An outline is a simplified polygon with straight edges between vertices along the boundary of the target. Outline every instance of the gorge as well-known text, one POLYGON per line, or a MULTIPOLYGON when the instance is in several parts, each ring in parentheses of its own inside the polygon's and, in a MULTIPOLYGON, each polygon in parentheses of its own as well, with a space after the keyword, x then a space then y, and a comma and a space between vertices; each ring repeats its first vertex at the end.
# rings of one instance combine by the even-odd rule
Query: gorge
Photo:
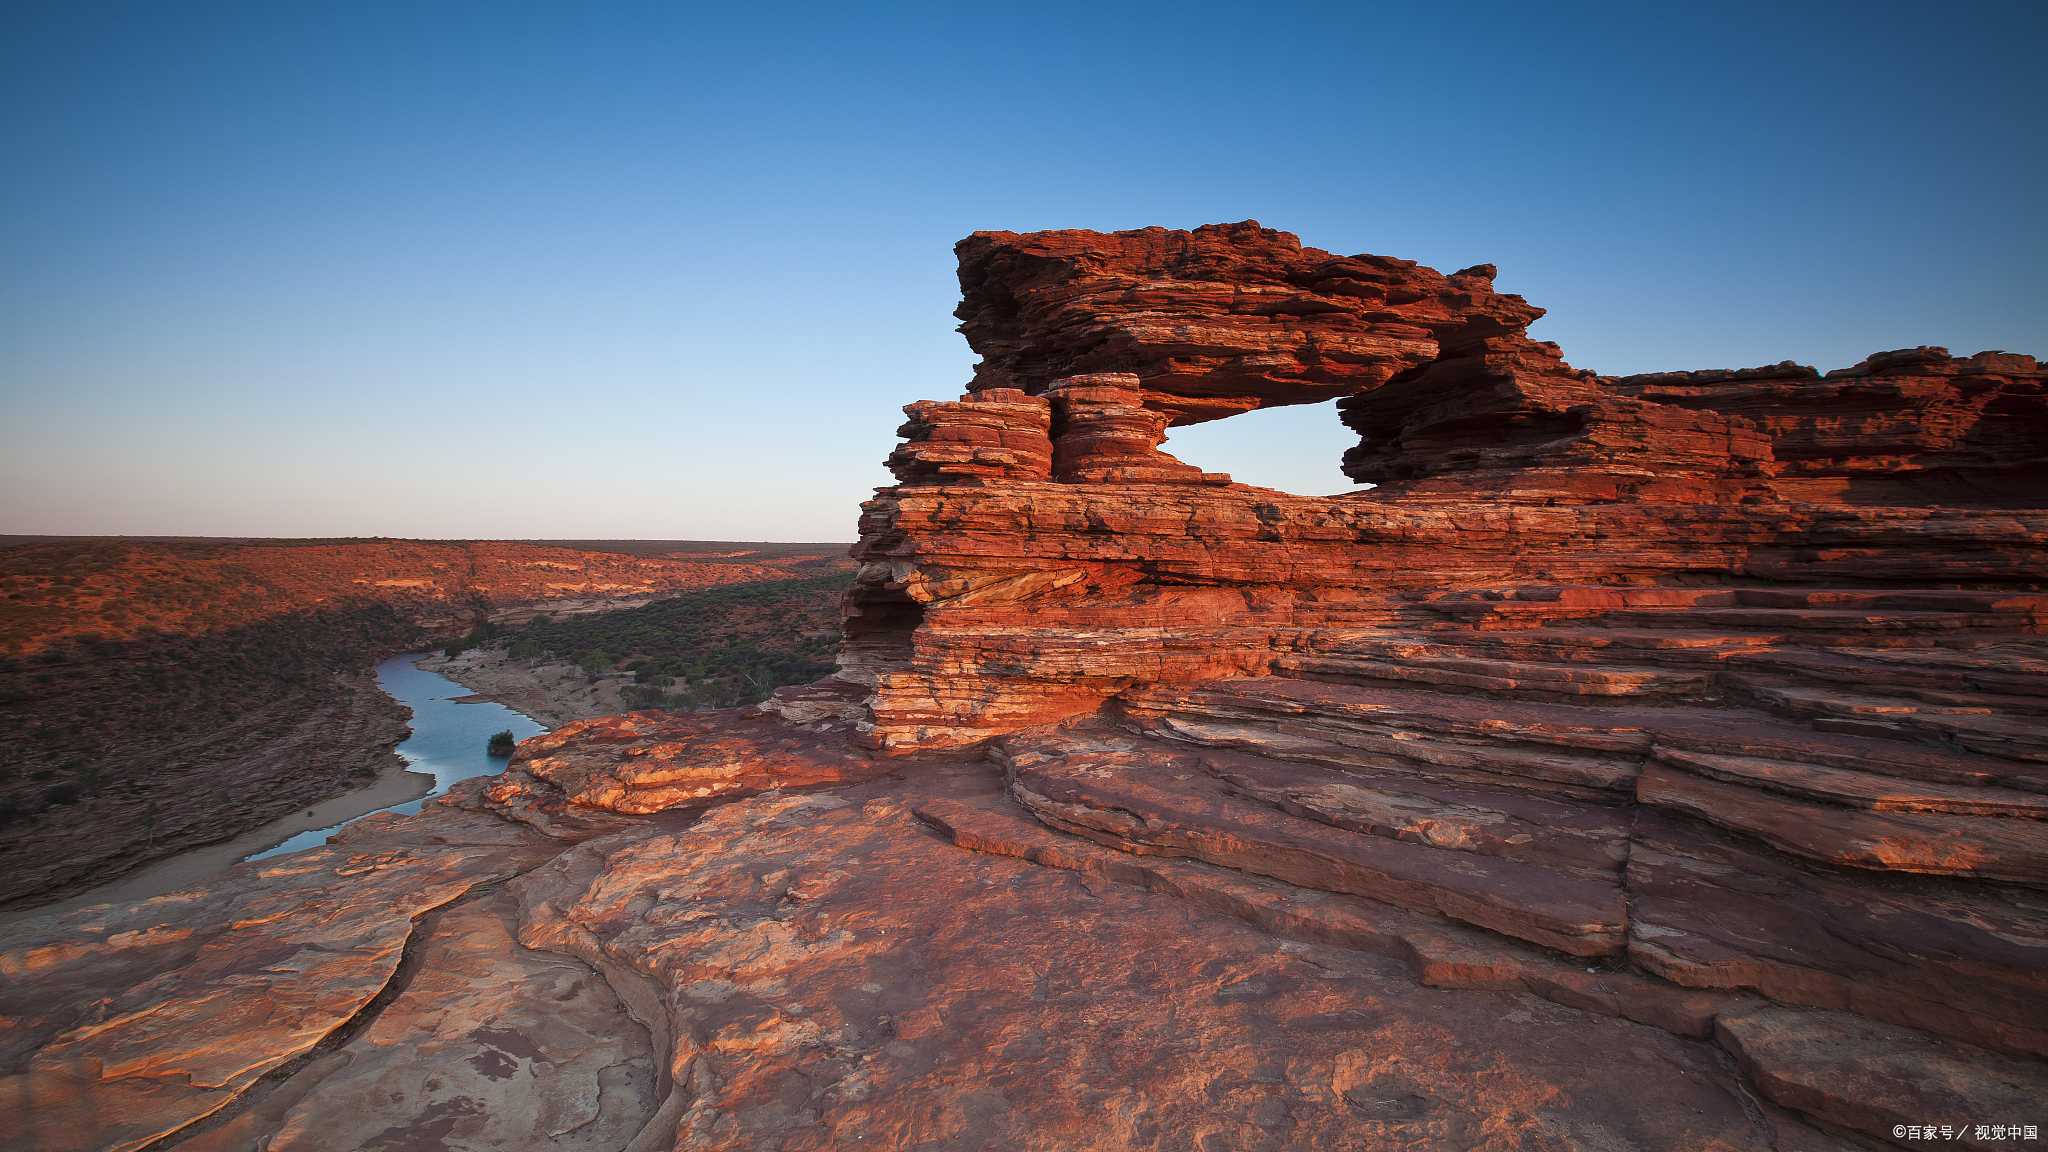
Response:
POLYGON ((962 331, 982 360, 965 396, 911 403, 889 463, 898 481, 863 506, 835 674, 742 709, 587 718, 522 742, 506 773, 464 782, 418 815, 366 818, 315 847, 141 905, 101 906, 4 930, 0 1100, 10 1149, 241 1152, 342 1148, 1787 1149, 2027 1146, 2048 1114, 2048 370, 2028 355, 1910 347, 1825 373, 1795 364, 1603 378, 1526 333, 1541 310, 1494 290, 1490 265, 1445 275, 1398 258, 1330 255, 1252 222, 1182 231, 978 233, 959 245, 962 331), (1308 498, 1245 485, 1159 450, 1169 427, 1333 397, 1360 442, 1343 460, 1360 493, 1308 498))
POLYGON ((814 574, 840 566, 834 545, 743 545, 704 541, 516 542, 7 538, 0 550, 0 638, 9 650, 0 665, 0 915, 18 914, 108 883, 173 856, 223 842, 366 785, 381 793, 404 790, 403 765, 391 750, 407 734, 405 710, 378 689, 371 669, 387 656, 483 629, 529 627, 535 618, 618 612, 677 594, 814 574))

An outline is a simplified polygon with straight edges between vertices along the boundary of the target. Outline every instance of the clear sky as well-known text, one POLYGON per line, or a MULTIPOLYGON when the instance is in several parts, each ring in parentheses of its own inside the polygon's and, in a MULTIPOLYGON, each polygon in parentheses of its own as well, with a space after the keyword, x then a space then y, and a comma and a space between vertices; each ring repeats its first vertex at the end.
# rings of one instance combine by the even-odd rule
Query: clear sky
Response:
MULTIPOLYGON (((1917 343, 2048 355, 2042 58, 2048 5, 2029 3, 1206 3, 810 4, 15 0, 0 6, 0 533, 847 540, 909 400, 956 396, 974 358, 953 327, 953 241, 977 229, 1185 227, 1254 218, 1325 249, 1406 257, 1443 270, 1495 262, 1499 286, 1551 310, 1534 328, 1579 366, 1614 373, 1800 361, 1827 369, 1917 343)), ((1349 439, 1324 407, 1260 413, 1177 432, 1167 450, 1249 481, 1315 494, 1346 490, 1335 460, 1349 439)))

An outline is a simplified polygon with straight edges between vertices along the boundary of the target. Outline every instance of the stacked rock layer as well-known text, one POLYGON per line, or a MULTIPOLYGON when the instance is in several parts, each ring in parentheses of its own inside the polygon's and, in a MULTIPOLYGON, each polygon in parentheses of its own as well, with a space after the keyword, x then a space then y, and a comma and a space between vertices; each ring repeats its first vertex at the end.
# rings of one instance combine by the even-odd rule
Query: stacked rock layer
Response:
POLYGON ((1445 276, 1398 259, 1332 256, 1250 222, 1188 231, 981 233, 960 244, 963 331, 984 360, 964 397, 911 404, 890 466, 900 482, 864 506, 837 676, 739 712, 588 720, 522 744, 511 769, 416 817, 366 821, 327 849, 250 867, 154 908, 98 908, 12 934, 1 1104, 36 1120, 20 1148, 314 1149, 333 1132, 358 1147, 1213 1149, 1816 1149, 2027 1146, 2048 1121, 2048 375, 2028 356, 1912 348, 1825 375, 1797 365, 1605 379, 1525 333, 1541 310, 1493 290, 1490 266, 1445 276), (1169 426, 1333 397, 1360 440, 1344 467, 1372 487, 1338 498, 1254 489, 1160 450, 1169 426))
POLYGON ((976 482, 907 477, 866 505, 841 676, 873 687, 862 739, 882 757, 917 758, 983 751, 1006 767, 1011 799, 1045 826, 1136 856, 1184 858, 1437 917, 1554 955, 1618 959, 1646 986, 1838 1011, 2020 1058, 2048 1057, 2048 547, 2048 373, 2029 356, 1909 348, 1826 374, 1796 365, 1603 379, 1525 334, 1539 310, 1490 291, 1491 268, 1448 277, 1368 256, 1346 259, 1402 286, 1371 302, 1323 277, 1334 258, 1248 224, 1178 233, 979 235, 962 244, 965 332, 985 358, 977 376, 1048 398, 1053 460, 1088 417, 1067 395, 1117 369, 1164 422, 1208 418, 1223 409, 1329 399, 1361 438, 1344 469, 1375 487, 1328 499, 1239 486, 1190 487, 1180 476, 1049 471, 976 482))

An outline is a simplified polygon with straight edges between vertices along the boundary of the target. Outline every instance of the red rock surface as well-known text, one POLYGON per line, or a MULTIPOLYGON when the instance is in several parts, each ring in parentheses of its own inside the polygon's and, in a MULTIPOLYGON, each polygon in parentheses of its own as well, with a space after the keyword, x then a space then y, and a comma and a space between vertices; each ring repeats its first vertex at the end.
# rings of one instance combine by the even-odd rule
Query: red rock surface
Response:
POLYGON ((403 1147, 471 1147, 621 1149, 636 1136, 654 1110, 655 1071, 647 1031, 632 1020, 607 983, 584 964, 517 945, 517 901, 502 889, 424 916, 413 932, 413 955, 391 998, 359 1032, 315 1058, 229 1120, 171 1145, 180 1152, 231 1152, 258 1146, 278 1152, 403 1147))
MULTIPOLYGON (((1050 472, 899 486, 866 505, 841 676, 872 687, 867 742, 895 759, 986 753, 1008 765, 1011 796, 1043 824, 1135 857, 1192 859, 1320 892, 1358 895, 1569 955, 1616 956, 1651 984, 1763 996, 2034 1060, 2048 1054, 2048 642, 2048 383, 2029 356, 1909 348, 1827 375, 1798 366, 1601 378, 1525 334, 1538 311, 1458 277, 1463 296, 1428 292, 1434 273, 1371 257, 1348 258, 1404 285, 1368 315, 1300 269, 1326 257, 1269 231, 1241 225, 1182 232, 981 234, 962 244, 963 330, 984 358, 975 384, 1019 388, 1052 401, 1050 472), (1169 423, 1332 397, 1361 439, 1345 470, 1377 487, 1338 499, 1186 483, 1201 460, 1155 471, 1062 468, 1062 437, 1092 418, 1078 391, 1127 372, 1157 417, 1117 425, 1136 455, 1169 423), (1046 724, 1091 714, 1114 719, 1123 734, 1059 732, 1046 724)), ((1884 1141, 1876 1115, 1830 1107, 1824 1122, 1884 1141)))
MULTIPOLYGON (((1490 291, 1491 268, 1446 276, 1384 257, 1334 257, 1252 224, 1175 232, 979 234, 961 245, 964 330, 985 359, 962 400, 913 404, 892 464, 901 482, 865 506, 838 676, 733 713, 592 720, 522 746, 511 772, 458 789, 436 813, 364 832, 435 861, 494 823, 506 842, 467 863, 485 889, 513 867, 510 903, 458 905, 413 927, 421 967, 364 1033, 302 1044, 361 994, 356 977, 288 1041, 312 1055, 266 1098, 232 1084, 200 1101, 180 1078, 207 1044, 164 1045, 154 1078, 93 1073, 137 1135, 219 1108, 186 1152, 258 1152, 327 1128, 563 1143, 543 1115, 591 1116, 590 1143, 635 1149, 1833 1149, 1924 1146, 1908 1126, 1962 1126, 1964 1146, 2014 1147, 1990 1126, 2048 1126, 2048 501, 2032 502, 2041 374, 2024 356, 1890 353, 1826 378, 1794 367, 1614 380, 1574 369, 1523 331, 1537 310, 1490 291), (1338 395, 1364 438, 1349 467, 1383 483, 1357 496, 1313 499, 1244 486, 1158 451, 1166 425, 1338 395), (560 957, 573 992, 590 973, 647 1032, 648 1078, 630 1072, 637 1049, 597 1043, 611 1000, 577 991, 575 1026, 549 1032, 528 997, 477 988, 492 979, 545 982, 544 956, 560 957), (456 1101, 510 1101, 485 1065, 529 1077, 532 1109, 486 1123, 456 1101), (183 1093, 153 1120, 140 1081, 183 1093), (462 1030, 484 1012, 516 1023, 503 1037, 462 1030)), ((54 1074, 92 1004, 219 1003, 225 1021, 261 992, 151 984, 105 933, 176 933, 141 907, 43 926, 20 954, 76 958, 23 971, 18 1003, 67 1005, 28 1024, 5 1072, 54 1074)), ((384 889, 335 871, 312 902, 354 909, 384 889)), ((253 964, 274 929, 229 925, 207 948, 244 931, 253 964)))
POLYGON ((1755 504, 1769 499, 1773 441, 1748 418, 1632 399, 1563 361, 1558 346, 1517 333, 1474 340, 1448 339, 1438 360, 1370 392, 1339 402, 1346 425, 1361 433, 1361 444, 1344 456, 1344 471, 1355 481, 1379 484, 1375 499, 1426 497, 1554 503, 1633 501, 1755 504))
POLYGON ((1268 405, 1324 401, 1370 389, 1436 358, 1439 340, 1454 333, 1475 338, 1520 330, 1543 312, 1519 298, 1492 292, 1493 266, 1479 266, 1446 276, 1409 261, 1369 255, 1345 257, 1303 246, 1295 236, 1248 221, 1184 231, 1151 228, 1107 234, 1075 230, 1034 233, 980 232, 959 243, 962 333, 982 359, 971 387, 1045 392, 1056 380, 1094 373, 1133 373, 1139 377, 1150 405, 1171 414, 1177 425, 1213 419, 1268 405))
POLYGON ((1856 366, 1826 373, 1788 362, 1763 368, 1639 375, 1608 382, 1617 393, 1676 407, 1748 418, 1771 437, 1774 457, 1773 488, 1789 498, 1871 504, 1941 504, 2022 508, 2048 507, 2048 416, 2041 399, 2048 390, 2048 369, 2031 357, 1992 350, 1961 359, 1936 346, 1877 353, 1856 366))
POLYGON ((334 1037, 392 983, 420 917, 461 897, 475 885, 509 878, 549 858, 542 838, 505 822, 437 813, 404 823, 411 837, 378 836, 400 822, 367 820, 325 848, 240 866, 209 884, 128 907, 99 906, 49 920, 31 920, 0 931, 0 971, 6 975, 4 1050, 0 1053, 0 1131, 9 1149, 121 1152, 142 1147, 244 1100, 262 1077, 334 1037))
MULTIPOLYGON (((852 727, 843 720, 823 720, 798 730, 779 723, 776 711, 759 706, 690 715, 647 711, 575 722, 519 743, 507 772, 487 783, 465 780, 458 796, 462 807, 494 811, 552 832, 551 819, 578 812, 635 815, 702 808, 764 792, 828 787, 863 781, 885 772, 889 766, 846 739, 852 727)), ((784 689, 783 702, 799 696, 784 689)))
POLYGON ((904 407, 907 422, 897 431, 905 440, 885 463, 904 484, 946 482, 948 477, 1043 478, 1051 473, 1053 448, 1050 436, 1050 402, 1015 389, 995 389, 967 393, 959 402, 921 401, 904 407))
MULTIPOLYGON (((1007 818, 998 776, 978 766, 925 766, 902 785, 864 785, 841 793, 766 799, 714 811, 688 833, 590 842, 520 882, 529 944, 567 951, 643 997, 673 1005, 672 1094, 648 1146, 737 1150, 782 1147, 1210 1148, 1559 1147, 1837 1148, 1837 1144, 1775 1109, 1745 1109, 1740 1080, 1714 1051, 1613 1011, 1569 1009, 1502 980, 1494 990, 1433 991, 1377 951, 1314 941, 1312 931, 1267 932, 1248 917, 1211 906, 1260 890, 1217 868, 1213 883, 1125 882, 1083 862, 1040 862, 958 830, 935 837, 930 824, 1007 818)), ((1368 907, 1327 917, 1428 939, 1432 921, 1377 925, 1368 907)), ((1092 847, 1007 816, 1052 853, 1092 847)))

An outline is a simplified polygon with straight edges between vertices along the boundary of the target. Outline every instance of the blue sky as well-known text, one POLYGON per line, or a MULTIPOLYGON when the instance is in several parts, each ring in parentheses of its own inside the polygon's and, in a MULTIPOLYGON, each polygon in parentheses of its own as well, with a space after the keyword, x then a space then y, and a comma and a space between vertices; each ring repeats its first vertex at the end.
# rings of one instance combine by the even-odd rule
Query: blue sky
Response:
MULTIPOLYGON (((953 242, 975 229, 1184 227, 1254 218, 1325 249, 1412 258, 1443 270, 1495 262, 1500 286, 1551 310, 1534 328, 1579 366, 1610 373, 1800 361, 1831 369, 1881 349, 1924 344, 2048 354, 2041 52, 2048 9, 2040 4, 1017 4, 257 3, 19 0, 0 8, 0 122, 9 177, 0 183, 0 531, 33 533, 845 540, 907 403, 957 394, 974 358, 953 329, 953 242)), ((1349 440, 1327 407, 1260 413, 1177 432, 1168 448, 1205 467, 1296 492, 1344 491, 1335 459, 1349 440)))

